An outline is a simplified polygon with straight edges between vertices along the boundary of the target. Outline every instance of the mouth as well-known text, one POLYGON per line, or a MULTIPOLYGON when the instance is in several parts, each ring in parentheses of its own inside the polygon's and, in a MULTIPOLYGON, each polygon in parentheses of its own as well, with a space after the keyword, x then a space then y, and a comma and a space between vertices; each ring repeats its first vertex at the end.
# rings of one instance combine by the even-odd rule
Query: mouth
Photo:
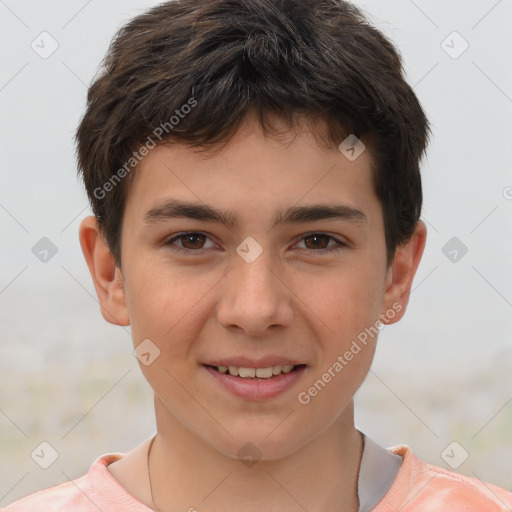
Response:
MULTIPOLYGON (((295 387, 303 377, 307 368, 307 364, 289 364, 291 361, 271 361, 261 362, 255 366, 250 366, 250 361, 238 361, 249 366, 236 366, 229 364, 202 364, 203 367, 209 375, 210 382, 214 385, 215 389, 224 390, 237 397, 249 401, 261 402, 276 398, 295 387), (285 364, 277 364, 279 362, 285 364)), ((228 361, 217 361, 214 363, 228 363, 228 361)))
POLYGON ((251 380, 268 380, 279 376, 283 374, 287 374, 298 370, 307 365, 303 364, 294 365, 288 364, 283 365, 277 365, 257 368, 251 367, 243 367, 219 365, 220 366, 210 365, 204 365, 222 374, 226 374, 235 377, 251 380))

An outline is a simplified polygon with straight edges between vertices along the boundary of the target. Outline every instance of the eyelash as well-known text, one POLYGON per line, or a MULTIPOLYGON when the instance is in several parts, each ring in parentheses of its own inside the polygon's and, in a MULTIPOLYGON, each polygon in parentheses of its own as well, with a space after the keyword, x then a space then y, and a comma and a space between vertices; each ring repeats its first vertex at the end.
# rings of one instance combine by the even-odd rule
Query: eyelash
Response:
MULTIPOLYGON (((163 245, 171 248, 171 250, 194 256, 199 256, 203 255, 203 251, 208 249, 187 249, 182 247, 174 246, 173 242, 191 235, 201 235, 205 237, 209 240, 210 238, 205 233, 193 231, 194 232, 187 232, 176 235, 163 242, 163 245)), ((322 249, 309 249, 305 248, 300 250, 316 253, 332 253, 346 248, 349 245, 328 234, 320 232, 313 232, 305 235, 299 240, 301 242, 308 238, 311 238, 318 235, 328 237, 329 241, 334 241, 335 245, 322 249)))

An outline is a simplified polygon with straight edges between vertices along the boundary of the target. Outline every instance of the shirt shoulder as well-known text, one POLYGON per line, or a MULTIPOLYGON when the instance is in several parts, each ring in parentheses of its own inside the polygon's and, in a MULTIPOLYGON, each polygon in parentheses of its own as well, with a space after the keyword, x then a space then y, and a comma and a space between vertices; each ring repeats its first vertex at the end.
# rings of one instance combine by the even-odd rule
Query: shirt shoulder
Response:
POLYGON ((49 512, 64 510, 75 510, 78 512, 87 512, 93 508, 84 506, 83 500, 80 495, 80 489, 84 488, 87 493, 86 486, 86 475, 73 481, 74 483, 68 482, 43 490, 36 492, 16 501, 2 510, 2 512, 24 512, 42 510, 49 512))
POLYGON ((492 484, 429 464, 417 458, 407 446, 400 446, 389 449, 394 453, 401 456, 403 460, 401 467, 391 487, 385 496, 372 512, 389 512, 399 510, 403 512, 437 512, 441 510, 445 512, 510 512, 512 508, 512 493, 492 484))
POLYGON ((124 454, 106 454, 97 459, 91 467, 88 473, 74 480, 43 490, 36 492, 16 501, 2 510, 2 512, 70 512, 98 512, 98 510, 108 510, 114 507, 117 512, 150 512, 149 508, 128 493, 114 478, 107 469, 108 465, 122 458, 124 454))

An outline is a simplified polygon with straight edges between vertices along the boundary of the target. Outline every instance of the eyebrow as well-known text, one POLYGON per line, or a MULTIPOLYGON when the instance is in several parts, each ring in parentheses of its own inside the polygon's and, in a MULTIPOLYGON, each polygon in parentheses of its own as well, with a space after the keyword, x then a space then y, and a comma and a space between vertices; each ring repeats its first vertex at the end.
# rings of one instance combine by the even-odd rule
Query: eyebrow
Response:
MULTIPOLYGON (((146 225, 154 224, 176 218, 185 218, 222 224, 229 229, 236 229, 239 224, 239 217, 235 212, 223 211, 209 205, 198 203, 193 203, 176 200, 168 200, 146 212, 144 219, 146 225)), ((273 220, 272 229, 278 225, 292 223, 301 223, 331 219, 336 219, 357 224, 363 224, 368 222, 365 214, 360 210, 347 205, 337 204, 314 204, 309 206, 291 207, 285 211, 277 213, 273 220)))

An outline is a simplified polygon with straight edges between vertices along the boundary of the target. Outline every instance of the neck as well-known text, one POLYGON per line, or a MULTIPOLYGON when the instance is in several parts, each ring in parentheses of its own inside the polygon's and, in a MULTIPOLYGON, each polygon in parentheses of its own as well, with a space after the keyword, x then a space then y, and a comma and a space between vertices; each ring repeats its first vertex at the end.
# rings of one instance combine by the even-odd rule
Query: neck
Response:
POLYGON ((172 510, 192 510, 210 511, 239 509, 248 512, 264 510, 271 512, 286 510, 316 512, 354 512, 358 510, 357 481, 363 443, 361 434, 355 429, 353 421, 353 405, 348 406, 336 421, 317 437, 287 456, 273 460, 263 459, 251 464, 221 453, 180 423, 156 401, 157 434, 152 447, 149 463, 152 497, 155 509, 163 511, 172 510))

